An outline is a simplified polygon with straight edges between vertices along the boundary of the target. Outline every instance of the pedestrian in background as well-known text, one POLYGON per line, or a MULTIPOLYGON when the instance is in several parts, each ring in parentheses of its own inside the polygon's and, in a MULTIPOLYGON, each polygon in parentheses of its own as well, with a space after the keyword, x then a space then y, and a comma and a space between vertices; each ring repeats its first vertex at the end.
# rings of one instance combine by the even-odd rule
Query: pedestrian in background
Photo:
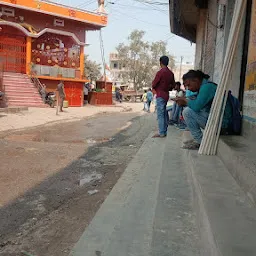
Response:
POLYGON ((147 94, 147 109, 148 107, 147 111, 150 112, 150 108, 152 100, 153 100, 153 95, 152 90, 153 89, 149 88, 147 94))
POLYGON ((63 103, 65 99, 66 95, 65 96, 64 84, 61 80, 60 82, 57 86, 57 90, 59 95, 60 112, 63 112, 63 103))
POLYGON ((143 107, 143 111, 147 111, 147 90, 144 90, 144 93, 142 97, 143 107))

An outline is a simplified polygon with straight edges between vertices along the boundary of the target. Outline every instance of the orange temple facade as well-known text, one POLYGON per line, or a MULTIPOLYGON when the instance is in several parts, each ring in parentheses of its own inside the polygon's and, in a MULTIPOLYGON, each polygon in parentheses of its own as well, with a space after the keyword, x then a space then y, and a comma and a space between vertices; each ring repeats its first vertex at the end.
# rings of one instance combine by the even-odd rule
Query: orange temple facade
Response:
POLYGON ((0 2, 0 61, 3 66, 4 72, 24 74, 28 76, 32 75, 38 78, 40 82, 46 85, 47 91, 55 91, 60 80, 64 82, 67 99, 70 106, 83 106, 83 85, 87 80, 84 74, 84 54, 86 51, 86 31, 99 30, 107 25, 107 15, 104 13, 94 13, 58 4, 48 1, 22 0, 5 0, 0 2))

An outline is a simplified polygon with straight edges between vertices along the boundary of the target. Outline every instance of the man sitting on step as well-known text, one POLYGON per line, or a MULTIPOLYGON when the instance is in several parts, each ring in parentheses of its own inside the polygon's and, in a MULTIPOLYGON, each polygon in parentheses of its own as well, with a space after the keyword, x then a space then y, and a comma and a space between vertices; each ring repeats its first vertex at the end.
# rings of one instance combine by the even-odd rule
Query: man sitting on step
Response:
MULTIPOLYGON (((176 101, 178 105, 186 107, 183 111, 183 117, 188 128, 192 135, 193 140, 186 143, 183 147, 185 149, 199 149, 202 140, 203 134, 201 129, 205 128, 209 115, 213 99, 215 95, 217 87, 215 83, 209 81, 209 75, 205 74, 201 71, 191 70, 183 76, 183 82, 185 87, 189 90, 193 92, 199 93, 195 99, 179 98, 176 101)), ((231 105, 227 102, 222 124, 222 128, 227 128, 230 120, 232 116, 232 110, 231 105)))

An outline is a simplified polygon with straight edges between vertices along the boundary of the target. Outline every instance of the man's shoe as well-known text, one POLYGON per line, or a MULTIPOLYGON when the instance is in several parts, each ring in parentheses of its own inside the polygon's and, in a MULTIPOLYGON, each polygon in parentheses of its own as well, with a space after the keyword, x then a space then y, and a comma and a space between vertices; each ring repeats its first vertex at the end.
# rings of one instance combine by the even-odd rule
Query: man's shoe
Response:
POLYGON ((170 125, 174 125, 178 123, 172 120, 171 119, 168 123, 170 125))
POLYGON ((191 144, 191 143, 195 143, 197 142, 193 139, 183 142, 184 145, 191 144))
POLYGON ((200 144, 196 142, 191 142, 193 143, 189 143, 182 146, 183 149, 194 150, 198 150, 200 148, 200 144))
POLYGON ((178 129, 183 131, 187 131, 188 129, 186 125, 179 124, 178 126, 177 124, 177 127, 178 129))
POLYGON ((156 134, 151 137, 153 138, 165 138, 167 135, 166 134, 160 135, 161 134, 156 134))

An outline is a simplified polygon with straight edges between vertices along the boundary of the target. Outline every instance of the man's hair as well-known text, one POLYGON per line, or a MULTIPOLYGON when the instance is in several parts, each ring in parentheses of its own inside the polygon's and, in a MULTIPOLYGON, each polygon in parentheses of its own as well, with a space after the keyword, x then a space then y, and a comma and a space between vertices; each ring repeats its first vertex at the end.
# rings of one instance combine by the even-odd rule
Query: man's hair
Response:
POLYGON ((183 80, 197 78, 201 80, 205 79, 209 79, 210 77, 209 75, 204 73, 200 70, 190 70, 185 74, 184 74, 182 78, 183 80))
POLYGON ((162 56, 160 59, 160 63, 164 65, 164 66, 168 66, 169 62, 169 58, 166 56, 162 56))
POLYGON ((174 83, 176 84, 174 85, 181 86, 181 84, 179 81, 174 83))

